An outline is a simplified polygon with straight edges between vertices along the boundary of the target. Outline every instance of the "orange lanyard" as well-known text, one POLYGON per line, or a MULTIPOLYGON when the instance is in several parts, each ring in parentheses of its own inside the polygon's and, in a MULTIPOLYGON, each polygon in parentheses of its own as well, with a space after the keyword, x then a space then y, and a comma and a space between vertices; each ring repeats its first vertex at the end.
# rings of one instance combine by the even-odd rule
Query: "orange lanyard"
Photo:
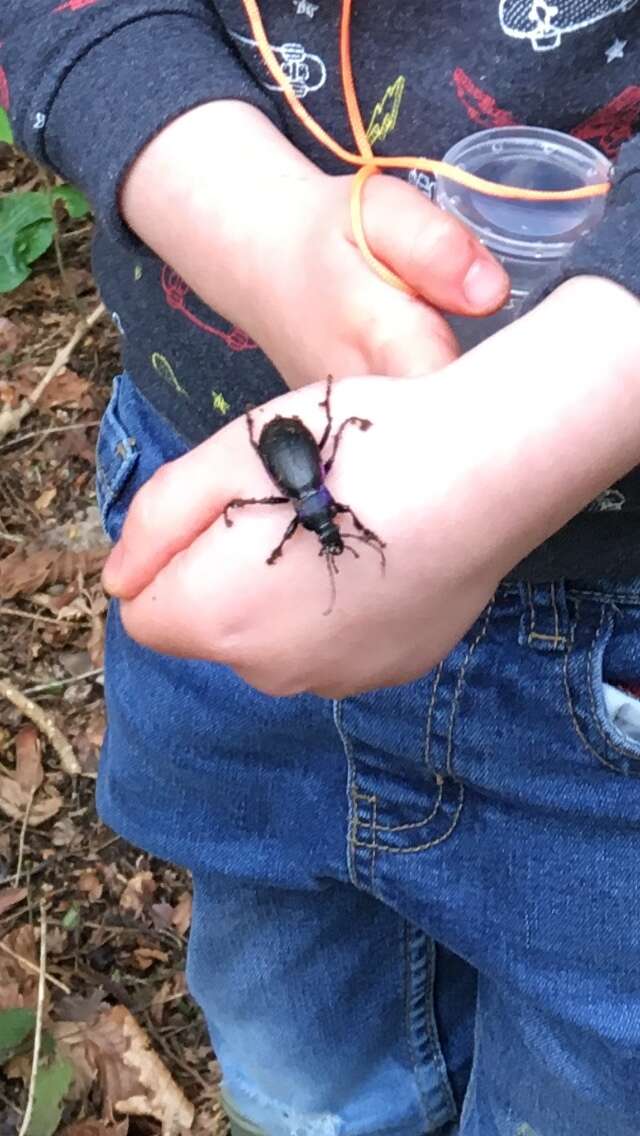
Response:
POLYGON ((608 182, 561 191, 532 190, 493 182, 479 177, 446 162, 414 156, 382 157, 374 154, 368 139, 357 98, 351 60, 351 39, 350 35, 352 0, 342 0, 340 31, 340 67, 346 109, 357 152, 347 150, 332 138, 308 112, 294 92, 288 79, 284 74, 268 41, 257 0, 242 0, 252 33, 265 65, 284 96, 291 110, 318 142, 343 161, 359 168, 353 183, 351 199, 351 217, 354 236, 362 255, 376 273, 389 283, 413 295, 412 290, 371 253, 365 238, 362 216, 362 191, 365 181, 372 175, 386 169, 413 169, 439 175, 473 190, 495 197, 532 201, 568 201, 603 196, 611 189, 608 182))

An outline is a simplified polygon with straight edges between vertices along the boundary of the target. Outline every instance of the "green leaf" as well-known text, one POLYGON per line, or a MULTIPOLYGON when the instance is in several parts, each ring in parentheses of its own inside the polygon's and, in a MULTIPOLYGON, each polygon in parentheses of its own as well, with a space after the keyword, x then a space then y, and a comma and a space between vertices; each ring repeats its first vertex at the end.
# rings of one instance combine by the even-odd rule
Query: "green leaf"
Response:
POLYGON ((9 1009, 0 1011, 0 1064, 4 1063, 20 1048, 33 1032, 35 1025, 36 1017, 35 1012, 29 1009, 9 1009))
POLYGON ((54 226, 50 194, 42 191, 12 193, 0 198, 0 293, 12 291, 29 276, 28 265, 46 250, 53 240, 54 226))
POLYGON ((79 924, 80 915, 78 907, 73 903, 66 912, 62 920, 62 925, 65 930, 70 930, 75 928, 79 924))
POLYGON ((55 188, 52 192, 52 199, 54 202, 58 200, 62 201, 69 215, 73 219, 79 219, 84 217, 91 213, 91 205, 83 193, 75 187, 66 184, 55 188))
POLYGON ((59 1059, 48 1066, 40 1066, 36 1078, 33 1109, 26 1136, 53 1136, 60 1122, 64 1100, 73 1079, 73 1067, 69 1061, 59 1059))
POLYGON ((11 144, 13 143, 13 134, 6 110, 0 106, 0 142, 3 142, 11 144))
POLYGON ((18 255, 24 258, 26 264, 31 264, 43 254, 51 245, 56 225, 53 221, 42 220, 22 229, 18 235, 15 247, 18 255))

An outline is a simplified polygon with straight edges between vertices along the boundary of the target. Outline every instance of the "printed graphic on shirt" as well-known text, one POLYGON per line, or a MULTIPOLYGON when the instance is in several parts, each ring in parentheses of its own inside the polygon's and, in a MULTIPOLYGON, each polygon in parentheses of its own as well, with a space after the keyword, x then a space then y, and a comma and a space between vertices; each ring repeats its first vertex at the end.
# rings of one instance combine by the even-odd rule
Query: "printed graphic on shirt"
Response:
POLYGON ((158 376, 171 386, 178 394, 188 397, 187 391, 180 383, 170 362, 165 356, 155 351, 151 357, 151 365, 158 376))
POLYGON ((308 0, 293 0, 294 11, 296 15, 304 15, 311 19, 314 17, 319 5, 308 0))
POLYGON ((549 51, 560 47, 564 36, 579 31, 613 15, 626 12, 634 7, 638 0, 557 0, 557 4, 545 0, 500 0, 499 9, 500 26, 506 35, 517 39, 528 40, 535 51, 549 51))
POLYGON ((406 84, 405 77, 401 75, 391 84, 387 88, 383 97, 374 107, 367 130, 367 138, 372 148, 377 142, 382 141, 395 129, 406 84))
POLYGON ((624 58, 624 54, 628 41, 616 38, 612 44, 606 49, 605 56, 608 64, 624 58))
MULTIPOLYGON (((303 99, 312 93, 322 88, 326 84, 327 72, 326 65, 318 55, 307 52, 303 44, 291 42, 280 45, 270 45, 278 61, 284 75, 298 98, 303 99)), ((264 71, 263 84, 268 90, 281 91, 282 87, 273 83, 272 78, 263 61, 256 41, 248 37, 232 32, 233 38, 239 42, 252 48, 264 71)))
POLYGON ((435 195, 436 183, 435 177, 430 173, 416 169, 411 169, 408 175, 408 183, 414 186, 427 196, 432 201, 435 195))
POLYGON ((203 332, 220 338, 230 350, 237 352, 247 350, 257 349, 256 345, 243 330, 238 327, 227 325, 227 329, 215 326, 200 319, 189 307, 189 300, 192 294, 186 282, 173 270, 168 266, 164 264, 161 275, 161 284, 168 306, 180 313, 203 332))
POLYGON ((626 505, 626 499, 623 493, 619 490, 613 488, 609 488, 602 493, 589 504, 587 508, 592 512, 618 512, 626 505))
POLYGON ((0 64, 0 105, 4 110, 8 110, 10 104, 9 85, 7 76, 4 69, 0 64))
POLYGON ((53 9, 54 12, 71 11, 76 11, 93 5, 100 0, 63 0, 63 2, 53 9))
POLYGON ((571 133, 575 136, 598 147, 610 158, 615 158, 621 146, 640 131, 640 86, 629 86, 586 120, 573 129, 571 133))
MULTIPOLYGON (((633 85, 625 88, 604 106, 569 131, 572 135, 595 146, 612 159, 616 157, 620 147, 640 130, 640 86, 633 85)), ((462 68, 457 68, 453 74, 453 82, 458 96, 470 119, 485 128, 520 124, 518 120, 507 110, 499 106, 494 97, 474 82, 462 68)))
POLYGON ((211 393, 213 409, 224 415, 227 414, 230 409, 230 403, 224 398, 223 394, 212 389, 211 393))

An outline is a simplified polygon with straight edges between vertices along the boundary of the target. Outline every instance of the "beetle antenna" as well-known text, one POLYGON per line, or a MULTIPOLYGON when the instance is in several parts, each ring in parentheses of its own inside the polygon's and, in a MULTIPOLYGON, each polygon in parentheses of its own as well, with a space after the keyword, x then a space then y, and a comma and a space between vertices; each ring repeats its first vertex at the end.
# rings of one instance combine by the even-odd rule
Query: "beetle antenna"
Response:
POLYGON ((335 577, 337 574, 337 566, 332 555, 328 552, 324 554, 330 581, 330 602, 328 607, 323 613, 325 616, 330 614, 334 608, 337 595, 335 577))

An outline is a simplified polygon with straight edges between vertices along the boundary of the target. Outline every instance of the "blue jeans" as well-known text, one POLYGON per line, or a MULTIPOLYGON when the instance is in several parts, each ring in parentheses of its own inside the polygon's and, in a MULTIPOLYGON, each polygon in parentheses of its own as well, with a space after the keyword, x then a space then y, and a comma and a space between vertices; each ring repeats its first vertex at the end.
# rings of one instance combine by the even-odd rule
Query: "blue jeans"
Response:
MULTIPOLYGON (((309 695, 277 700, 257 693, 222 666, 167 658, 139 646, 124 633, 115 603, 108 619, 106 687, 109 723, 97 787, 103 820, 135 844, 192 870, 196 900, 188 962, 189 984, 208 1021, 230 1109, 271 1136, 418 1136, 440 1130, 470 1136, 639 1136, 640 1119, 640 739, 614 722, 606 699, 607 685, 640 679, 640 582, 560 581, 544 585, 504 584, 462 641, 442 664, 413 684, 330 703, 309 695)), ((105 416, 99 442, 99 495, 106 530, 116 538, 133 494, 160 464, 183 453, 184 445, 123 376, 105 416)), ((631 720, 639 705, 627 699, 631 720)))

